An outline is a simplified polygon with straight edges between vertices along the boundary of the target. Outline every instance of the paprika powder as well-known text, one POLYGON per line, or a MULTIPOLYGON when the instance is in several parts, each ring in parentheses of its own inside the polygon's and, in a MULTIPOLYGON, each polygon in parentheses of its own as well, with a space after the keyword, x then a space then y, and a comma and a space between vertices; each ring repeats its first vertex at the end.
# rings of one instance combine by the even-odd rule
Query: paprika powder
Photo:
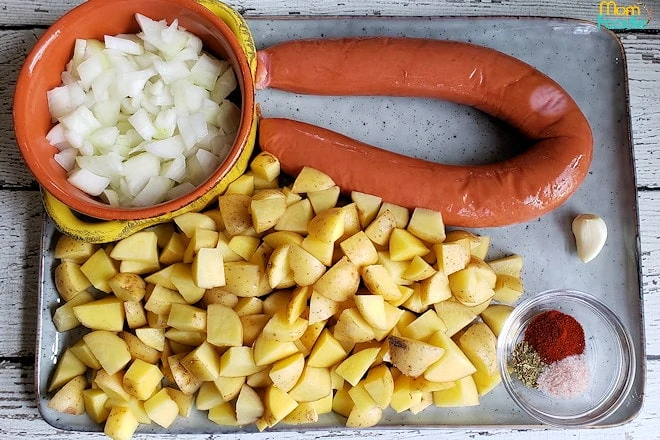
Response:
POLYGON ((563 359, 569 356, 582 354, 585 349, 585 341, 583 327, 571 316, 563 313, 557 310, 551 310, 542 313, 533 318, 530 322, 525 332, 524 339, 540 356, 543 362, 549 364, 563 359))

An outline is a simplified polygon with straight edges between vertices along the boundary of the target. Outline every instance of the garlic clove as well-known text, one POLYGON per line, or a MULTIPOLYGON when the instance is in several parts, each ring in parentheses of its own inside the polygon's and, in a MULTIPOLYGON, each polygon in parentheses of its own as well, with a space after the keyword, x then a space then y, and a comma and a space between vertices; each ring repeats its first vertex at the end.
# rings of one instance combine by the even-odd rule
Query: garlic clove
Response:
POLYGON ((581 260, 586 263, 594 259, 600 253, 607 239, 607 227, 604 220, 599 216, 592 214, 580 214, 572 221, 572 231, 575 237, 578 255, 581 260))

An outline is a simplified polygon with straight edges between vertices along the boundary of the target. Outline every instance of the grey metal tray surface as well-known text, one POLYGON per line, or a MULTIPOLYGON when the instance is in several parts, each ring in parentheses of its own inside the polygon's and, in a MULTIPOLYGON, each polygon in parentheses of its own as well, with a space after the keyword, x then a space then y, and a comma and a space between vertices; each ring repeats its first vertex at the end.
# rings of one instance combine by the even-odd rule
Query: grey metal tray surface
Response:
MULTIPOLYGON (((515 226, 475 230, 493 238, 489 259, 516 252, 524 257, 523 279, 528 296, 553 288, 568 288, 589 292, 603 301, 614 310, 631 333, 638 362, 634 384, 624 404, 599 426, 611 426, 628 422, 637 414, 642 404, 645 378, 643 320, 640 275, 637 207, 624 54, 618 39, 610 32, 592 23, 559 19, 503 17, 479 18, 372 18, 340 17, 264 18, 247 19, 259 49, 286 40, 308 37, 374 36, 379 35, 420 37, 466 41, 494 48, 523 60, 550 76, 570 93, 587 116, 593 131, 595 143, 594 161, 588 176, 576 194, 560 208, 538 220, 515 226), (596 213, 607 221, 609 236, 602 253, 592 262, 585 264, 578 259, 570 228, 573 216, 586 212, 596 213)), ((256 94, 265 117, 289 117, 329 128, 374 145, 413 156, 446 163, 469 164, 493 161, 511 154, 503 147, 515 134, 488 116, 471 108, 440 101, 381 97, 329 97, 303 96, 268 90, 256 94)), ((37 360, 37 389, 40 412, 47 422, 58 428, 80 431, 92 431, 102 429, 85 416, 65 416, 47 408, 47 383, 59 354, 74 335, 58 334, 51 318, 59 300, 53 282, 54 259, 52 253, 57 234, 51 220, 44 220, 37 360)), ((386 412, 379 428, 500 427, 540 427, 538 423, 514 405, 502 385, 484 397, 478 407, 449 409, 431 407, 419 414, 386 412)), ((195 412, 191 418, 178 420, 167 430, 174 433, 255 432, 255 427, 234 428, 216 425, 208 420, 205 412, 195 412)), ((299 426, 278 425, 272 430, 340 429, 346 421, 341 416, 323 415, 317 424, 299 426)), ((139 427, 139 432, 164 432, 160 427, 151 425, 139 427)))

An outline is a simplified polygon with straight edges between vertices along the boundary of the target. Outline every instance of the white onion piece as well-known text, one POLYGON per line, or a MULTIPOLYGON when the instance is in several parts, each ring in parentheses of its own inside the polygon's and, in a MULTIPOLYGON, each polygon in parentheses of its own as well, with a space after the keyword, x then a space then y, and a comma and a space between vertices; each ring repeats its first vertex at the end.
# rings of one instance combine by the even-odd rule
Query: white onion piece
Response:
POLYGON ((202 40, 179 26, 176 19, 169 25, 163 20, 158 22, 136 13, 140 30, 138 34, 105 35, 103 42, 95 39, 79 39, 75 42, 73 56, 61 76, 62 85, 49 91, 47 97, 54 125, 47 135, 47 140, 58 149, 54 159, 68 172, 72 184, 93 196, 98 196, 112 206, 143 206, 155 204, 188 193, 205 180, 227 156, 238 129, 237 107, 224 99, 237 87, 236 77, 228 61, 216 59, 202 51, 202 40))
POLYGON ((70 173, 67 180, 75 187, 90 195, 97 196, 101 194, 110 182, 109 178, 97 175, 85 169, 76 169, 70 173))

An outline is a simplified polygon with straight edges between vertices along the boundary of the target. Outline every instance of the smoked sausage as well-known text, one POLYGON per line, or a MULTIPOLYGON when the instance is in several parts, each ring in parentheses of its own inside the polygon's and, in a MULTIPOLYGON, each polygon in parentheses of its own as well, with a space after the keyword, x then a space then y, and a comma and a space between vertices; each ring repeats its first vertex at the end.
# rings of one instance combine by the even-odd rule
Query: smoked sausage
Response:
POLYGON ((498 163, 473 166, 443 165, 388 152, 316 126, 284 119, 261 119, 259 131, 259 143, 262 149, 278 156, 284 171, 295 175, 305 164, 325 172, 345 191, 359 191, 380 196, 386 201, 411 208, 417 206, 441 211, 446 224, 463 227, 489 227, 510 225, 535 219, 558 207, 575 192, 587 174, 593 155, 593 138, 588 122, 574 100, 553 80, 522 61, 497 51, 468 43, 424 39, 372 37, 366 38, 304 40, 286 42, 258 52, 257 88, 271 87, 297 93, 323 95, 379 95, 436 98, 472 106, 506 122, 532 141, 532 146, 517 156, 498 163))

